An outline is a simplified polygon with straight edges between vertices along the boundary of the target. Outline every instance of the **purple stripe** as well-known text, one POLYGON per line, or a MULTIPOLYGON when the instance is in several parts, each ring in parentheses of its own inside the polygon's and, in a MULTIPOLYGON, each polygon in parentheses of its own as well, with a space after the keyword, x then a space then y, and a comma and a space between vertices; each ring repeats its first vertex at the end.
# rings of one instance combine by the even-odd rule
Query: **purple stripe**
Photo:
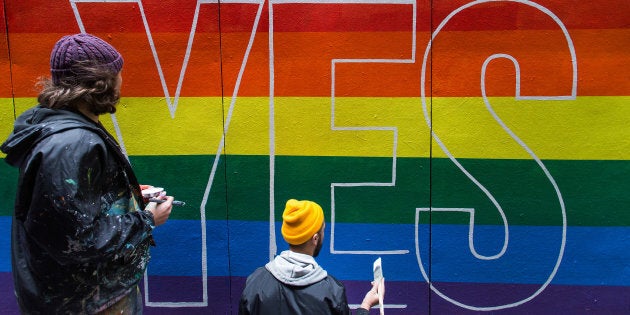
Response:
MULTIPOLYGON (((594 286, 573 286, 551 285, 532 300, 519 306, 502 310, 501 314, 629 314, 630 310, 630 287, 594 286)), ((385 304, 404 305, 406 308, 391 308, 386 310, 386 314, 428 314, 430 309, 433 314, 471 314, 476 312, 457 306, 443 299, 436 294, 431 294, 430 299, 428 286, 423 282, 388 282, 385 304)), ((234 277, 230 279, 226 277, 208 277, 208 292, 209 302, 207 307, 182 307, 174 308, 145 306, 143 314, 237 314, 238 301, 245 281, 244 277, 234 277)), ((538 286, 510 284, 493 284, 448 283, 450 284, 434 284, 450 297, 459 297, 461 303, 479 306, 486 306, 499 302, 514 302, 515 298, 527 297, 537 290, 538 286)), ((181 277, 151 276, 150 281, 151 290, 149 300, 153 302, 189 302, 202 301, 202 285, 200 279, 195 277, 181 277)), ((13 291, 13 282, 10 273, 0 273, 0 314, 19 314, 13 291)), ((360 304, 364 294, 371 287, 367 281, 343 281, 346 287, 349 304, 360 304)))
POLYGON ((11 273, 0 272, 0 314, 8 314, 6 315, 15 314, 19 314, 18 308, 13 289, 13 279, 11 273))

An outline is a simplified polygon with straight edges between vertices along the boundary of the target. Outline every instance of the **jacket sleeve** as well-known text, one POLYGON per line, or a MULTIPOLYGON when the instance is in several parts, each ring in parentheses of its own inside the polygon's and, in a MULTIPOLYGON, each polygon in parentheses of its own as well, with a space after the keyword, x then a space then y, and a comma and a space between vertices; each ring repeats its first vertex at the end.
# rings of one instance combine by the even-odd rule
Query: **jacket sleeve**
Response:
POLYGON ((36 172, 36 179, 33 184, 33 197, 30 208, 25 220, 25 227, 31 238, 61 264, 84 263, 91 261, 123 257, 134 252, 140 243, 145 242, 150 235, 154 225, 153 218, 150 213, 140 210, 129 192, 128 186, 117 184, 119 177, 125 178, 124 174, 119 174, 113 178, 105 170, 112 161, 108 156, 107 147, 97 135, 85 130, 75 129, 48 138, 36 147, 31 158, 31 173, 36 172))
POLYGON ((239 307, 238 314, 241 315, 249 315, 251 314, 248 307, 248 302, 246 297, 245 296, 241 296, 239 303, 239 307))

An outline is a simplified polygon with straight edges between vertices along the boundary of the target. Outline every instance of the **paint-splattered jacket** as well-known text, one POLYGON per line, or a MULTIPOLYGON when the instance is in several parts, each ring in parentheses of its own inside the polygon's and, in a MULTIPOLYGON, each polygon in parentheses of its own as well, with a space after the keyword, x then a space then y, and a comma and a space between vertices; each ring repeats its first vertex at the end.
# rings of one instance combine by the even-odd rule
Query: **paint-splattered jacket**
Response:
POLYGON ((142 210, 143 204, 137 180, 126 158, 111 135, 102 127, 80 114, 64 110, 51 110, 39 106, 28 110, 16 120, 13 132, 0 149, 7 154, 5 162, 20 169, 12 228, 12 269, 18 301, 23 312, 30 314, 47 313, 94 313, 117 301, 135 287, 143 275, 149 259, 149 249, 154 222, 151 213, 142 210))

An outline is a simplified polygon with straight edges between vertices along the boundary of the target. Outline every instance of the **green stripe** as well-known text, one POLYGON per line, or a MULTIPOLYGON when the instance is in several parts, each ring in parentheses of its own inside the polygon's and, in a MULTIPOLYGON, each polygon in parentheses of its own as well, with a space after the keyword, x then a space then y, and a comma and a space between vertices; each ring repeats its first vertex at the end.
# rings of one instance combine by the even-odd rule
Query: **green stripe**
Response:
POLYGON ((4 163, 4 158, 0 163, 0 215, 7 216, 12 215, 13 211, 17 183, 18 177, 18 170, 15 168, 9 166, 8 164, 4 163))
MULTIPOLYGON (((398 158, 396 187, 338 187, 335 191, 336 221, 352 223, 414 223, 415 209, 420 207, 475 208, 476 224, 502 224, 501 216, 486 195, 447 159, 435 159, 413 158, 398 158)), ((629 189, 630 161, 569 161, 549 160, 543 162, 556 182, 566 207, 567 223, 572 226, 630 226, 630 212, 625 210, 630 203, 629 189)), ((487 189, 503 208, 510 225, 562 225, 560 202, 551 183, 533 160, 496 160, 462 159, 461 163, 487 189)), ((319 202, 325 210, 327 221, 330 221, 331 182, 390 182, 392 159, 351 157, 315 157, 277 156, 275 160, 275 218, 280 220, 284 204, 287 198, 310 199, 319 202)), ((206 220, 242 220, 269 221, 269 156, 221 156, 205 212, 206 220)), ((141 182, 165 187, 169 193, 187 202, 187 206, 174 208, 173 219, 199 219, 202 200, 211 169, 213 156, 197 156, 132 156, 131 160, 141 182)), ((0 190, 6 198, 1 201, 0 215, 10 215, 17 177, 16 171, 2 162, 0 172, 3 179, 0 190)), ((460 213, 451 214, 434 212, 430 220, 434 223, 468 224, 468 217, 460 213)))

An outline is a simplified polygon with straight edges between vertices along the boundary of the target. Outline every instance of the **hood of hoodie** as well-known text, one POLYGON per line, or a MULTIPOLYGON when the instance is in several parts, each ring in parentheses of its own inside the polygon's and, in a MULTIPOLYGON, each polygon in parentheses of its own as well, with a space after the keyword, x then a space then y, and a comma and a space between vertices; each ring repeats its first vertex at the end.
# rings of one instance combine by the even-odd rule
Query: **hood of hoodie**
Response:
POLYGON ((299 286, 306 286, 320 281, 327 277, 327 273, 322 267, 318 265, 314 258, 310 255, 302 254, 286 250, 264 266, 278 281, 288 285, 299 286))
POLYGON ((95 130, 99 129, 96 124, 80 114, 65 110, 58 110, 45 108, 40 105, 27 110, 18 117, 14 124, 14 129, 5 142, 0 146, 0 150, 7 154, 5 161, 12 166, 19 167, 24 159, 38 142, 51 135, 66 130, 74 128, 86 128, 95 130))

